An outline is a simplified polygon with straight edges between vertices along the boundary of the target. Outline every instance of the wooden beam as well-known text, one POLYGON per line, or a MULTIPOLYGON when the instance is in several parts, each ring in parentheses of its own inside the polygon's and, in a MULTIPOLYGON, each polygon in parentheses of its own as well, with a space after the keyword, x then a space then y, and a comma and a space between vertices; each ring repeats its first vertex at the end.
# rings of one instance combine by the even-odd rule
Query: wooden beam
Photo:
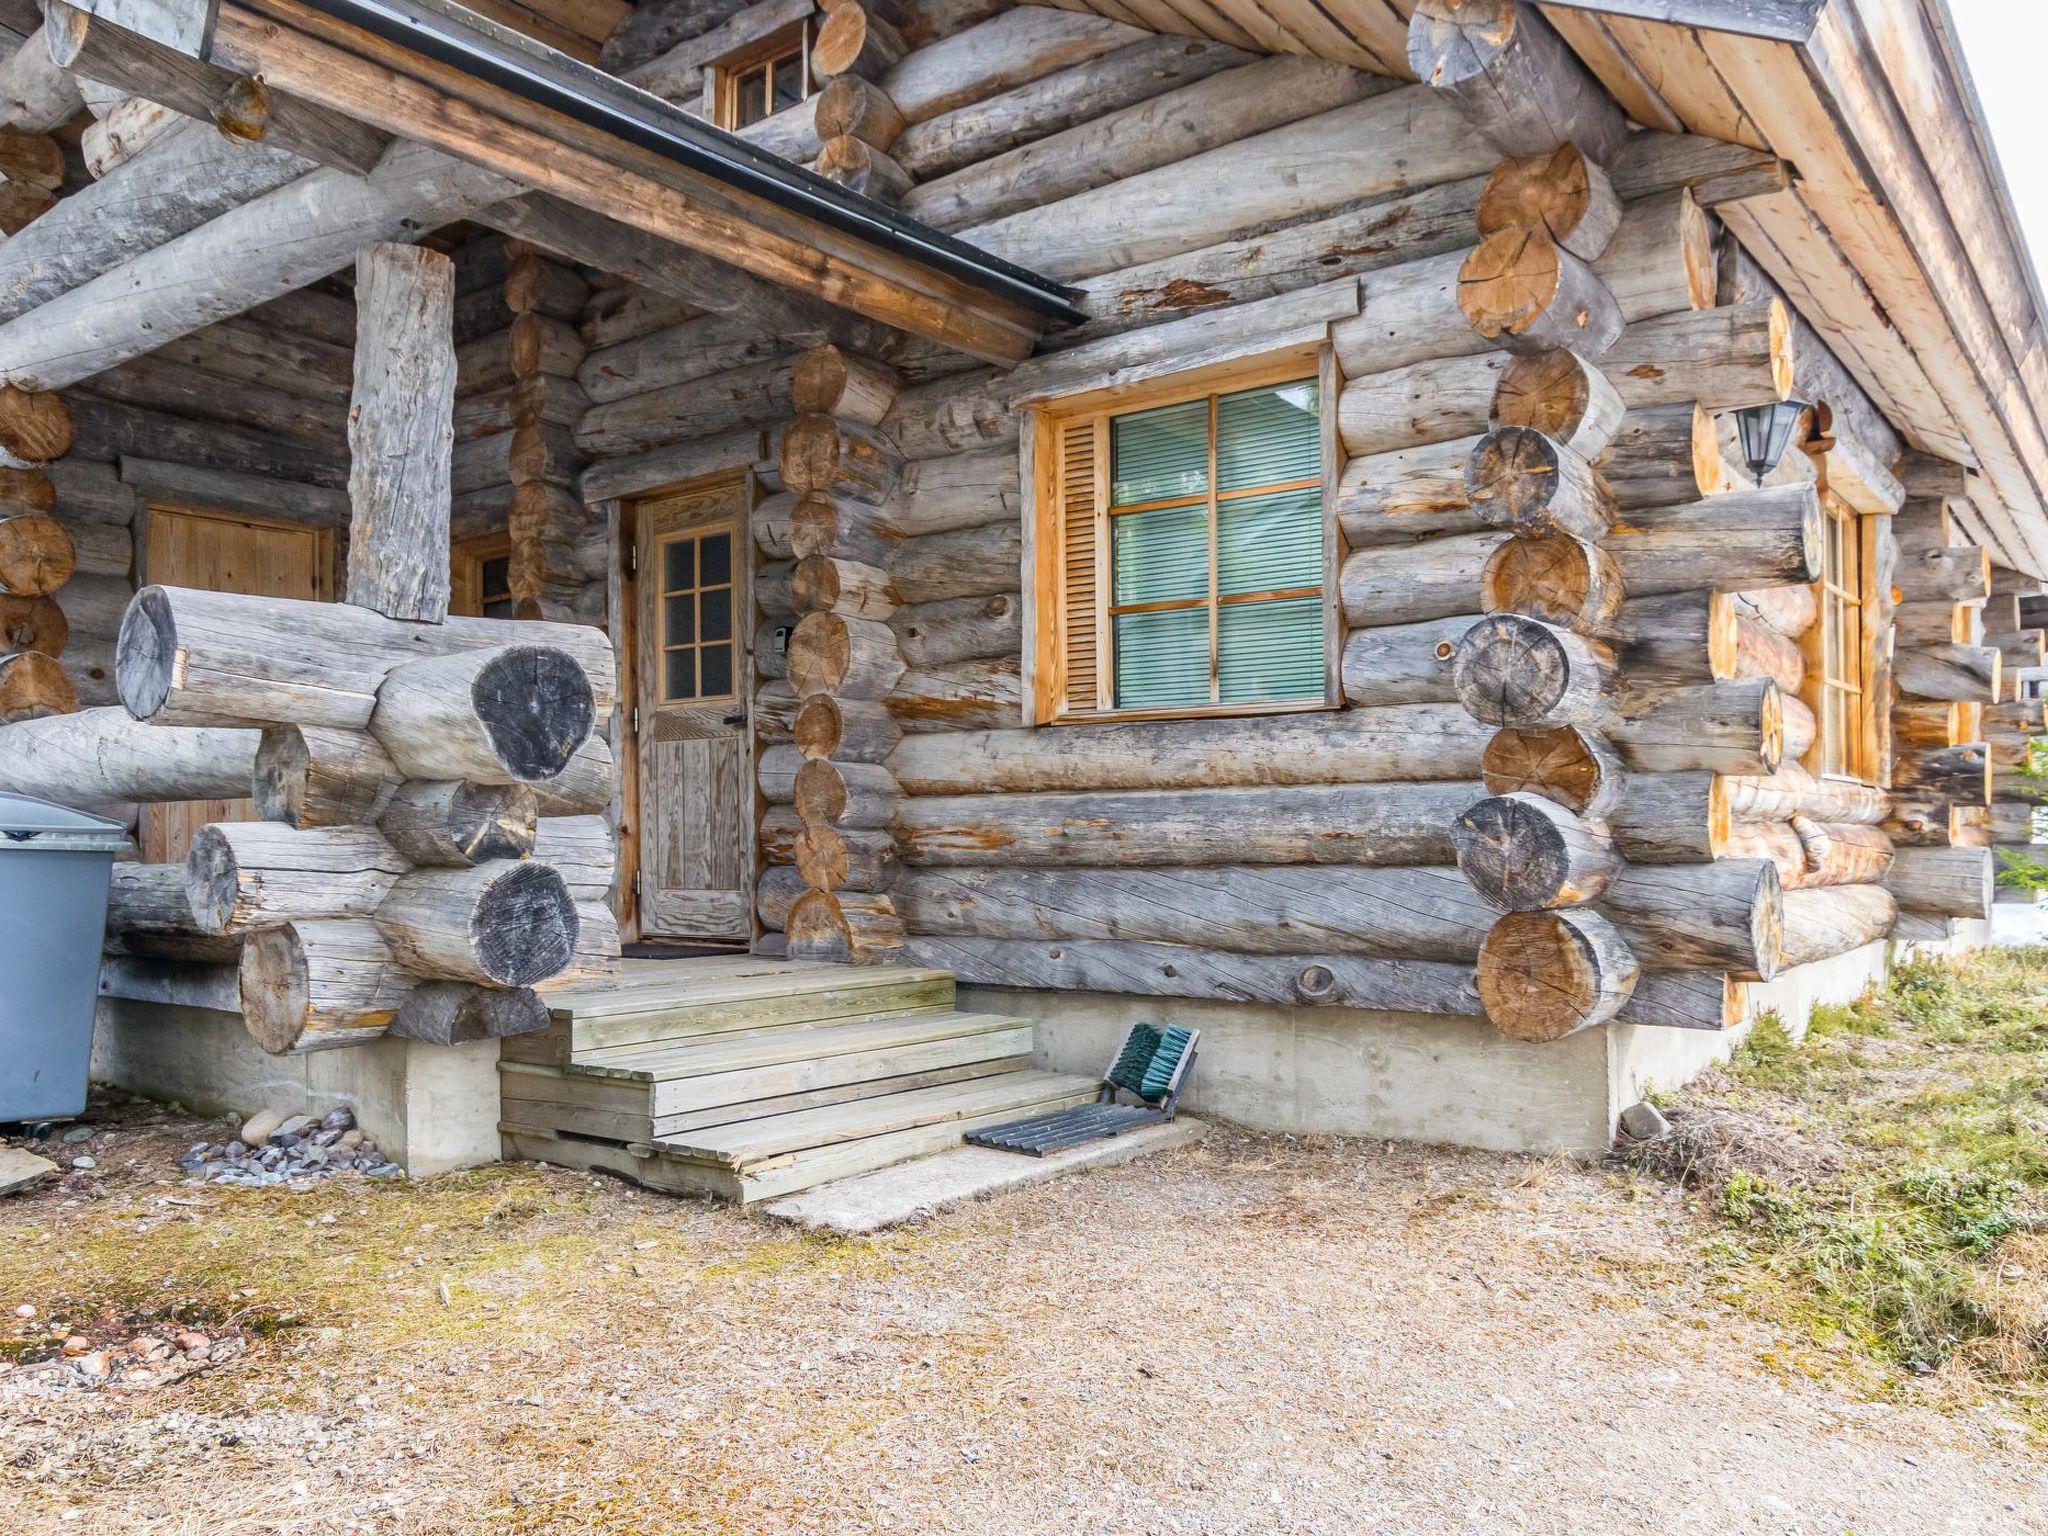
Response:
POLYGON ((535 105, 489 82, 341 23, 292 0, 256 0, 262 19, 237 7, 223 12, 215 52, 217 61, 266 79, 271 85, 489 167, 517 181, 864 314, 991 361, 1013 362, 1031 352, 1047 318, 914 260, 881 249, 599 129, 535 105))
POLYGON ((0 327, 0 379, 31 390, 61 389, 166 343, 318 280, 348 264, 363 246, 387 239, 401 240, 464 217, 517 190, 504 176, 412 143, 395 144, 375 173, 363 179, 325 168, 205 224, 0 327))
POLYGON ((356 269, 358 329, 353 400, 349 416, 351 517, 346 600, 393 618, 439 622, 448 607, 451 471, 456 363, 453 340, 454 266, 449 257, 414 246, 385 243, 361 252, 356 269))
POLYGON ((1641 20, 1793 43, 1808 41, 1828 0, 1548 0, 1551 7, 1641 20))

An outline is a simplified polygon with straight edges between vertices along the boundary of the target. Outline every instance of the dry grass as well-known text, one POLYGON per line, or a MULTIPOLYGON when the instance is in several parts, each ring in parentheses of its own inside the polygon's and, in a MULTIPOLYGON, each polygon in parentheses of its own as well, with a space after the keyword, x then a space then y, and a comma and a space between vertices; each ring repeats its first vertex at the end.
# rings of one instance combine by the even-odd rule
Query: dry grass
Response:
POLYGON ((168 1181, 190 1127, 132 1124, 101 1138, 98 1171, 0 1207, 0 1321, 20 1302, 40 1308, 25 1354, 55 1321, 116 1339, 172 1314, 245 1336, 244 1355, 155 1391, 88 1390, 24 1366, 0 1373, 0 1528, 191 1536, 251 1533, 849 1533, 1288 1532, 1587 1533, 1658 1525, 1682 1532, 1925 1531, 1930 1510, 1971 1531, 2048 1530, 2029 1429, 1991 1402, 1944 1411, 1880 1391, 1842 1355, 1758 1324, 1709 1292, 1696 1221, 1675 1193, 1560 1162, 1222 1134, 1190 1151, 1025 1192, 871 1242, 799 1236, 742 1214, 539 1167, 508 1167, 390 1187, 345 1180, 305 1193, 196 1189, 168 1181))

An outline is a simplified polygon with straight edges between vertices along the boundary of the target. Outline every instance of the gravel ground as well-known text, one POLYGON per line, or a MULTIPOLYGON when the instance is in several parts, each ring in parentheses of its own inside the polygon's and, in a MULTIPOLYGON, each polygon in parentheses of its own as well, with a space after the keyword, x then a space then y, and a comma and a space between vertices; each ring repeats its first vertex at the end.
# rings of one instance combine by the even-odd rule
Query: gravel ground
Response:
POLYGON ((1365 1143, 1319 1145, 1221 1134, 1194 1149, 1012 1195, 876 1241, 794 1237, 762 1220, 556 1171, 517 1169, 375 1188, 350 1175, 307 1190, 235 1190, 180 1184, 173 1161, 202 1127, 129 1124, 97 1139, 98 1167, 0 1205, 0 1323, 14 1310, 19 1364, 0 1363, 0 1530, 117 1533, 400 1532, 1257 1533, 1794 1533, 1811 1536, 2048 1531, 2040 1441, 2002 1405, 1933 1382, 1901 1383, 1854 1359, 1778 1335, 1711 1294, 1704 1225, 1663 1188, 1576 1166, 1365 1143), (54 1322, 114 1339, 147 1327, 157 1292, 225 1341, 217 1359, 154 1385, 92 1384, 32 1345, 54 1322))

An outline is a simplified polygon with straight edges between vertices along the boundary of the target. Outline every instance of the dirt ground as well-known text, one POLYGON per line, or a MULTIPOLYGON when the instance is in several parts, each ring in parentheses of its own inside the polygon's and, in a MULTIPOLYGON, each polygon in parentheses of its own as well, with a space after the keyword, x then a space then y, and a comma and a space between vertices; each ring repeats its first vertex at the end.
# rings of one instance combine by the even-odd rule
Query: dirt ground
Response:
POLYGON ((0 1531, 130 1532, 1091 1533, 1801 1533, 2048 1532, 2038 1432, 2002 1401, 1785 1335, 1713 1295, 1701 1217, 1671 1187, 1605 1169, 1366 1143, 1318 1144, 1219 1133, 1200 1147, 980 1204, 878 1241, 803 1238, 758 1218, 529 1165, 385 1186, 351 1176, 304 1190, 223 1190, 180 1183, 174 1157, 212 1129, 127 1111, 88 1145, 99 1166, 0 1205, 0 1531), (89 1381, 56 1353, 183 1329, 214 1339, 210 1362, 179 1355, 89 1381))

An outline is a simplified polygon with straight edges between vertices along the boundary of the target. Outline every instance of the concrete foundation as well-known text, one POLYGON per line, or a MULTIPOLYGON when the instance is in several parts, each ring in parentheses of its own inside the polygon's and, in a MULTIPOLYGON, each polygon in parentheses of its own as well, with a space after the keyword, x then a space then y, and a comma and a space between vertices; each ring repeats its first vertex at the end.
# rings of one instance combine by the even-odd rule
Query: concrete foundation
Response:
POLYGON ((499 1160, 497 1046, 495 1040, 446 1048, 390 1038, 349 1048, 285 1056, 268 1055, 256 1045, 236 1013, 109 998, 100 999, 91 1072, 95 1080, 157 1100, 176 1100, 199 1112, 246 1115, 264 1107, 319 1114, 344 1103, 385 1153, 416 1177, 499 1160))
POLYGON ((1185 1104, 1190 1111, 1261 1131, 1397 1139, 1508 1151, 1593 1157, 1608 1151, 1620 1113, 1655 1090, 1673 1090, 1730 1055, 1756 1018, 1770 1010, 1800 1037, 1815 1004, 1851 1002, 1884 977, 1887 945, 1879 943, 1752 987, 1745 1024, 1725 1034, 1623 1026, 1590 1030, 1544 1046, 1509 1041, 1485 1021, 1341 1009, 962 987, 961 1008, 1031 1017, 1036 1023, 1035 1063, 1056 1071, 1103 1072, 1131 1023, 1167 1021, 1201 1028, 1200 1058, 1185 1104))

